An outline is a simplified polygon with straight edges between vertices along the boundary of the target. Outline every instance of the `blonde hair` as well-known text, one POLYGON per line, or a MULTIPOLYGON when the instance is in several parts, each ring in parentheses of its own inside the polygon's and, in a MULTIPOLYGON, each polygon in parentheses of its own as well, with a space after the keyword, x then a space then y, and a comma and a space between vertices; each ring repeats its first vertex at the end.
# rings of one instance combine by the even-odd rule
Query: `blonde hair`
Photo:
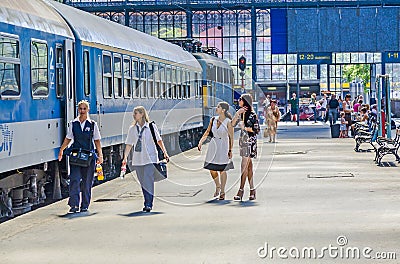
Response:
POLYGON ((77 105, 78 107, 82 104, 84 104, 87 108, 89 111, 90 107, 89 102, 86 100, 82 100, 80 101, 79 101, 77 105))
MULTIPOLYGON (((146 110, 143 106, 137 106, 133 109, 133 113, 138 112, 141 114, 143 114, 143 118, 145 122, 150 122, 149 119, 150 121, 148 114, 146 110)), ((135 125, 136 125, 136 121, 134 120, 132 124, 135 125)))

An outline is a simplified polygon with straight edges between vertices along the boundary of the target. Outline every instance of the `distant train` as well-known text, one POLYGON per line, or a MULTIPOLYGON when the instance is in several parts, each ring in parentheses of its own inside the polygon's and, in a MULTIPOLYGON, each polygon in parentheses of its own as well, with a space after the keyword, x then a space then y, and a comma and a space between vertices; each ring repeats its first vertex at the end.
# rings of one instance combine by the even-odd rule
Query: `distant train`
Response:
POLYGON ((232 71, 227 63, 217 58, 199 54, 195 56, 175 45, 137 31, 56 2, 43 0, 0 1, 0 212, 0 217, 11 216, 31 210, 32 206, 43 202, 50 192, 52 200, 62 198, 61 191, 68 183, 67 176, 68 166, 55 160, 65 134, 67 122, 77 116, 76 102, 84 99, 90 102, 90 117, 98 122, 102 137, 103 153, 105 158, 104 167, 107 178, 117 174, 127 130, 132 121, 132 109, 139 104, 149 109, 151 119, 156 121, 169 152, 173 154, 196 145, 209 115, 213 115, 213 108, 220 99, 232 103, 232 71))

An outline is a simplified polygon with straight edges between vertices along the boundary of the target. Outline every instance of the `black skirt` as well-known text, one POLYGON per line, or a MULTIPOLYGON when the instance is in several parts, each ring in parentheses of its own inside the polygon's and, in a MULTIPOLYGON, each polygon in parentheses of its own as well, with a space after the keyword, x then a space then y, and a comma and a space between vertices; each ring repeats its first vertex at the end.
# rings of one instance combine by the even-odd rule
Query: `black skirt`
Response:
POLYGON ((204 164, 204 168, 209 170, 216 171, 227 171, 231 169, 234 169, 234 166, 232 161, 231 161, 227 164, 219 164, 209 163, 205 162, 204 164))

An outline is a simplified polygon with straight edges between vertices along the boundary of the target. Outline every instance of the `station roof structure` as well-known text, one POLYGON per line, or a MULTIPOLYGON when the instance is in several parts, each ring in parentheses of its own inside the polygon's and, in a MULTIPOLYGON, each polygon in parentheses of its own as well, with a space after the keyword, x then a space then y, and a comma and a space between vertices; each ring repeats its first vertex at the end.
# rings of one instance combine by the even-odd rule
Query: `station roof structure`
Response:
POLYGON ((233 10, 248 9, 252 7, 257 8, 312 8, 335 7, 350 7, 385 6, 400 6, 400 0, 383 0, 379 1, 369 0, 349 0, 345 1, 341 0, 336 1, 332 0, 306 0, 308 1, 300 0, 199 0, 195 1, 189 0, 128 0, 100 0, 64 0, 63 2, 69 5, 77 7, 83 10, 94 12, 97 11, 124 11, 128 9, 138 11, 148 11, 161 10, 165 11, 180 10, 188 11, 203 10, 215 10, 224 9, 233 10))

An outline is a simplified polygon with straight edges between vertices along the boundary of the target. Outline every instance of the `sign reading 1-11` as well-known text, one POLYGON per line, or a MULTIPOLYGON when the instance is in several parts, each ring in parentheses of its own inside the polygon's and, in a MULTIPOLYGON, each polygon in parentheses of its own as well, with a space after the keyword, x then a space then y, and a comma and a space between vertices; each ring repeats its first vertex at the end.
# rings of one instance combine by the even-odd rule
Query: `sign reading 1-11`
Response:
POLYGON ((383 52, 382 55, 382 61, 386 63, 400 63, 400 51, 389 51, 387 52, 383 52))
POLYGON ((303 53, 298 53, 297 56, 297 64, 331 64, 332 62, 332 53, 326 52, 307 52, 303 53))

